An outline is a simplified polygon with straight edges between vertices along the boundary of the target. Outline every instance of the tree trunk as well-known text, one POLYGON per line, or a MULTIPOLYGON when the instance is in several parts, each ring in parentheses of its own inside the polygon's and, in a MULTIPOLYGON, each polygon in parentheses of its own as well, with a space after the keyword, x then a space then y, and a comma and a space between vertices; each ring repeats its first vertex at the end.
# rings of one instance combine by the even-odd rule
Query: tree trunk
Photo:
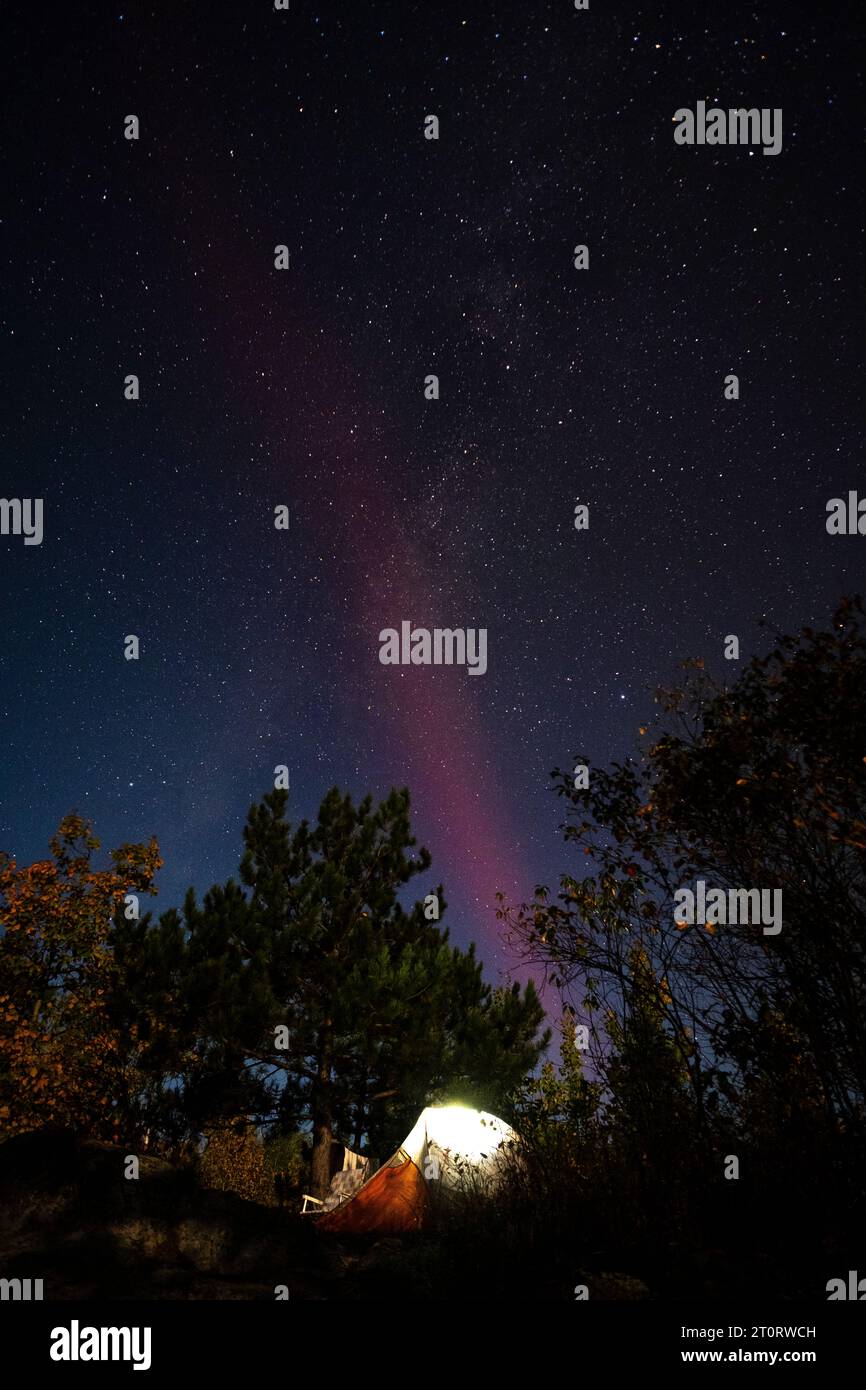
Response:
POLYGON ((311 1164, 311 1175, 312 1195, 324 1200, 330 1186, 330 1165, 331 1145, 333 1140, 330 1090, 331 1072, 331 1059, 333 1040, 329 1019, 318 1037, 318 1074, 312 1098, 313 1144, 311 1164))
POLYGON ((355 1130, 354 1151, 360 1153, 361 1148, 366 1127, 366 1113, 364 1107, 359 1106, 356 1118, 355 1130))

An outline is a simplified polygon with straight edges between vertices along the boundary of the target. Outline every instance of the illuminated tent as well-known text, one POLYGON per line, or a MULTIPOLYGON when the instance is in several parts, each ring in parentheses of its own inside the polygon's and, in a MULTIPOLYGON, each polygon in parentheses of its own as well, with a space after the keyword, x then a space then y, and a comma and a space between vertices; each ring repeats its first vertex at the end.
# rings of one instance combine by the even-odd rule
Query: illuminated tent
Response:
POLYGON ((430 1184, 437 1183, 449 1191, 471 1184, 473 1191, 494 1185, 517 1137, 511 1127, 492 1114, 457 1105, 426 1108, 397 1152, 345 1203, 317 1218, 317 1226, 328 1231, 393 1233, 420 1229, 426 1221, 430 1184))

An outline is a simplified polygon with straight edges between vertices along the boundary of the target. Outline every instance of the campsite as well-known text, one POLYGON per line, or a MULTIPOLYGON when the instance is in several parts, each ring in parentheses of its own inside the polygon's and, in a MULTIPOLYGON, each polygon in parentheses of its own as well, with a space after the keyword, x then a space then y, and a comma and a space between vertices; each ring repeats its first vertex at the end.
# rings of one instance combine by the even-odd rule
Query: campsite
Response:
MULTIPOLYGON (((866 1300, 866 504, 862 286, 862 6, 649 3, 209 0, 207 4, 13 4, 3 7, 5 140, 0 626, 0 1327, 9 1377, 91 1375, 90 1361, 201 1387, 290 1381, 315 1355, 332 1370, 351 1333, 324 1334, 309 1304, 382 1303, 394 1349, 398 1304, 496 1307, 493 1338, 465 1337, 488 1378, 523 1345, 574 1344, 579 1378, 646 1380, 688 1360, 813 1360, 831 1382, 851 1304, 866 1300), (802 1347, 798 1327, 828 1331, 802 1347)), ((422 1371, 454 1350, 432 1311, 422 1371)))
POLYGON ((652 748, 579 784, 563 769, 551 781, 566 810, 559 889, 538 888, 529 902, 500 901, 496 919, 516 965, 512 980, 494 986, 475 950, 451 943, 447 893, 413 834, 410 790, 394 789, 379 801, 331 788, 313 820, 292 820, 287 789, 270 790, 247 811, 238 875, 159 913, 129 911, 130 897, 146 906, 162 861, 155 841, 123 844, 105 860, 92 824, 74 813, 63 817, 44 858, 30 865, 0 857, 0 1269, 4 1278, 43 1279, 47 1298, 141 1296, 324 1299, 530 1297, 654 1302, 764 1295, 826 1299, 826 1288, 862 1265, 863 970, 861 713, 866 683, 866 628, 860 601, 844 601, 826 629, 787 637, 728 688, 709 687, 700 669, 666 699, 662 719, 692 708, 692 741, 658 731, 652 748), (677 913, 686 885, 736 881, 748 852, 751 883, 729 891, 739 904, 771 882, 778 914, 735 912, 719 927, 701 890, 692 913, 677 913))

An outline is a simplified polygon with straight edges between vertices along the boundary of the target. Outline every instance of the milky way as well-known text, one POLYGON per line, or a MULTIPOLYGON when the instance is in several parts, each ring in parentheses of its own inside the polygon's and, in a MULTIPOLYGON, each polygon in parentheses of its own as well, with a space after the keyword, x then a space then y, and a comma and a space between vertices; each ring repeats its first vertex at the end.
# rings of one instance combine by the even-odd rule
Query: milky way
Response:
POLYGON ((405 1, 357 6, 209 5, 157 18, 136 5, 95 18, 35 11, 12 20, 5 102, 14 133, 6 161, 3 496, 44 498, 43 545, 0 536, 1 845, 25 860, 42 856, 59 817, 73 805, 93 818, 106 845, 157 834, 165 857, 160 906, 235 872, 245 811, 288 765, 293 816, 310 815, 333 783, 358 795, 409 785, 418 837, 434 854, 428 889, 442 880, 454 940, 476 940, 492 980, 511 965, 493 915, 495 891, 519 898, 571 868, 548 775, 579 751, 598 764, 628 753, 652 708, 651 691, 696 654, 729 680, 723 638, 738 633, 743 659, 766 644, 756 618, 788 630, 825 621, 840 594, 864 589, 863 539, 826 534, 825 502, 863 485, 856 73, 842 60, 858 38, 843 20, 781 6, 706 12, 694 5, 433 7, 405 1), (380 665, 378 633, 401 623, 488 630, 488 672, 380 665), (677 145, 673 113, 701 103, 783 111, 781 150, 677 145), (122 660, 127 633, 140 635, 141 661, 122 660), (140 376, 141 400, 123 399, 126 374, 140 376), (289 506, 289 531, 274 530, 275 505, 289 506), (139 116, 140 140, 124 140, 124 118, 139 116), (573 527, 576 504, 589 505, 589 530, 573 527), (289 247, 290 269, 274 270, 276 245, 289 247), (724 399, 727 374, 738 374, 740 399, 724 399), (589 269, 574 269, 575 245, 589 247, 589 269), (439 116, 439 140, 423 138, 428 114, 439 116), (439 376, 439 400, 424 399, 427 375, 439 376))

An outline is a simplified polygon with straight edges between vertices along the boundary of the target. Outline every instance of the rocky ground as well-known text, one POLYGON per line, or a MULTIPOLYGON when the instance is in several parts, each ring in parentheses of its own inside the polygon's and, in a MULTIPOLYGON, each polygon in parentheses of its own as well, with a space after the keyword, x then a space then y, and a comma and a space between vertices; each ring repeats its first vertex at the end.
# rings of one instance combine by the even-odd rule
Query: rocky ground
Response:
POLYGON ((339 1263, 307 1224, 279 1210, 244 1201, 235 1195, 200 1189, 193 1175, 156 1158, 141 1157, 138 1179, 125 1178, 125 1153, 111 1146, 61 1133, 21 1135, 0 1145, 0 1277, 42 1277, 45 1298, 273 1299, 276 1284, 288 1285, 290 1297, 325 1298, 342 1273, 339 1263))
MULTIPOLYGON (((156 1158, 140 1157, 138 1179, 126 1179, 126 1154, 120 1149, 66 1133, 41 1131, 0 1143, 0 1278, 42 1278, 45 1299, 274 1300, 278 1286, 286 1286, 290 1300, 399 1300, 434 1301, 485 1296, 466 1269, 455 1279, 439 1241, 427 1236, 342 1239, 317 1235, 314 1221, 292 1212, 245 1201, 235 1195, 200 1188, 194 1174, 156 1158)), ((628 1275, 579 1273, 592 1298, 635 1300, 649 1296, 645 1285, 628 1275)), ((574 1293, 558 1286, 536 1292, 539 1298, 574 1298, 574 1293)))

